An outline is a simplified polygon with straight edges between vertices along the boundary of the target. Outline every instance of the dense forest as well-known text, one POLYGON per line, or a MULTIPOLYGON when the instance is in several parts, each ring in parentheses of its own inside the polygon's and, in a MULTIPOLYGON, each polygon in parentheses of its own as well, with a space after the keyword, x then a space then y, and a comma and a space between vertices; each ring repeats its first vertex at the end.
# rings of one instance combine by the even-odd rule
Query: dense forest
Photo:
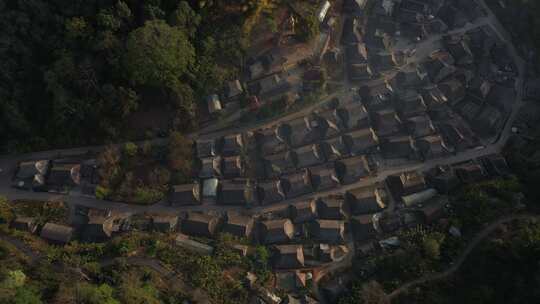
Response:
MULTIPOLYGON (((164 129, 185 131, 196 123, 197 104, 206 93, 220 87, 224 81, 235 76, 243 58, 243 25, 245 19, 259 11, 258 6, 267 1, 235 1, 123 0, 0 0, 1 27, 0 40, 0 136, 0 153, 14 152, 99 143, 121 139, 134 139, 137 126, 145 126, 145 120, 166 121, 164 129), (144 116, 156 109, 168 115, 163 120, 161 116, 144 116)), ((149 127, 145 134, 149 137, 159 132, 149 127)))

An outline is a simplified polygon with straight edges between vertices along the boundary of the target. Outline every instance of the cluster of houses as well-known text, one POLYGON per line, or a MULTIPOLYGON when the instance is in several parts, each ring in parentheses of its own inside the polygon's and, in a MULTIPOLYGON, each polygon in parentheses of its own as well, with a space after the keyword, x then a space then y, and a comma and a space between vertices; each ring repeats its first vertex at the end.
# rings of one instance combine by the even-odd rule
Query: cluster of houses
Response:
POLYGON ((310 115, 259 130, 229 135, 218 139, 196 140, 196 152, 200 165, 197 176, 201 182, 173 187, 170 202, 175 205, 190 205, 214 202, 227 205, 267 205, 334 188, 340 185, 354 183, 372 174, 376 168, 368 162, 366 155, 378 151, 379 147, 378 139, 374 131, 368 125, 368 114, 364 106, 358 102, 351 102, 334 109, 324 109, 310 115))
POLYGON ((13 186, 17 188, 27 190, 55 192, 64 193, 75 187, 92 184, 98 184, 97 166, 94 160, 84 160, 77 158, 70 158, 68 159, 40 160, 24 161, 19 163, 17 170, 13 178, 13 186))
MULTIPOLYGON (((361 100, 369 114, 369 122, 380 142, 384 158, 424 159, 437 158, 480 146, 482 139, 490 138, 498 134, 511 111, 516 97, 515 85, 518 72, 507 47, 488 26, 480 26, 459 34, 450 35, 444 34, 440 40, 433 42, 435 49, 419 59, 415 57, 416 45, 399 46, 397 40, 407 33, 401 30, 407 22, 400 19, 405 15, 418 16, 425 12, 458 11, 454 6, 470 4, 466 11, 476 17, 479 10, 475 1, 430 1, 377 1, 373 15, 356 17, 346 20, 342 40, 349 77, 353 81, 364 82, 383 77, 385 86, 369 86, 361 94, 361 100), (378 10, 379 5, 385 9, 378 10)), ((445 18, 432 17, 430 22, 441 22, 445 18)), ((432 12, 429 16, 439 16, 432 12)))
MULTIPOLYGON (((350 228, 355 241, 356 257, 360 265, 371 257, 395 250, 400 248, 400 240, 397 233, 400 229, 417 227, 419 225, 442 225, 448 229, 449 233, 456 237, 460 237, 461 233, 459 229, 450 225, 448 218, 453 206, 448 196, 463 185, 481 181, 495 177, 508 176, 510 171, 504 158, 500 155, 492 155, 484 157, 450 165, 437 167, 426 172, 411 171, 387 177, 385 184, 390 196, 395 205, 395 210, 388 212, 375 212, 371 214, 353 215, 349 218, 350 228)), ((351 278, 346 271, 331 277, 320 283, 321 290, 330 301, 337 299, 346 290, 351 278)), ((372 269, 368 264, 359 267, 361 276, 370 276, 372 269)))

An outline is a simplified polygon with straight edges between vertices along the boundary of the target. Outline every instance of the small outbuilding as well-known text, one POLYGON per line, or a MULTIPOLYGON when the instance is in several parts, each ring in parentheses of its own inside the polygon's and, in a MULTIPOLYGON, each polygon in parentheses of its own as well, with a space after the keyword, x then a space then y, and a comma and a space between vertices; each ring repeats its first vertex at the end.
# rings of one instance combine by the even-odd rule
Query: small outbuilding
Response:
POLYGON ((294 227, 290 219, 281 219, 279 220, 273 220, 265 221, 261 223, 261 241, 267 244, 284 243, 288 242, 293 238, 294 234, 294 227))
POLYGON ((69 226, 62 225, 51 223, 46 223, 43 227, 41 231, 40 236, 51 243, 59 245, 63 245, 68 243, 72 240, 74 232, 73 228, 69 226))
POLYGON ((216 232, 219 222, 219 218, 210 215, 193 212, 189 213, 187 218, 181 221, 181 229, 183 233, 193 236, 197 236, 210 238, 214 236, 216 232))

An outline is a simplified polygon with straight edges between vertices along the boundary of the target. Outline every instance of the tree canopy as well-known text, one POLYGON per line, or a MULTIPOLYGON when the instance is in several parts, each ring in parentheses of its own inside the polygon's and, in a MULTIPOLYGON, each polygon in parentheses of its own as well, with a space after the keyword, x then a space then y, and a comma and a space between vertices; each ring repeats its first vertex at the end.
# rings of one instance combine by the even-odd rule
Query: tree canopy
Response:
POLYGON ((181 78, 187 75, 188 70, 194 62, 195 56, 195 51, 188 39, 185 32, 178 27, 168 25, 164 20, 147 21, 143 27, 137 29, 129 34, 127 42, 127 48, 124 60, 124 66, 130 80, 137 84, 155 86, 159 87, 165 85, 170 88, 176 88, 181 78))

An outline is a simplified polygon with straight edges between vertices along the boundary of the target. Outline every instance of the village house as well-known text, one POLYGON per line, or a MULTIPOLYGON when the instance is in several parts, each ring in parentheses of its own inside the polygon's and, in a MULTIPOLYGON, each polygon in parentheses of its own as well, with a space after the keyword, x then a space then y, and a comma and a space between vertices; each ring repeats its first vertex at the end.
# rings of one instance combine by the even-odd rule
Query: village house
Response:
POLYGON ((67 160, 65 161, 61 160, 59 161, 55 161, 53 162, 46 179, 48 187, 53 190, 62 192, 66 191, 70 188, 74 187, 80 184, 80 170, 81 166, 79 162, 71 161, 67 160))
POLYGON ((426 114, 417 116, 410 117, 405 120, 405 124, 408 130, 408 133, 414 138, 424 137, 435 133, 435 128, 431 120, 426 114))
POLYGON ((296 269, 304 267, 304 258, 303 249, 301 245, 281 245, 279 246, 275 246, 276 252, 274 259, 274 266, 279 269, 296 269))
POLYGON ((295 151, 296 156, 297 160, 297 164, 299 168, 304 168, 322 164, 326 161, 325 156, 322 150, 320 145, 316 144, 312 144, 314 145, 309 145, 298 148, 295 151))
POLYGON ((285 143, 282 137, 279 135, 278 128, 267 128, 255 132, 255 138, 258 146, 260 150, 263 155, 268 155, 278 153, 285 151, 286 147, 285 143))
POLYGON ((216 156, 215 141, 212 139, 205 139, 207 140, 202 139, 198 139, 197 141, 196 139, 196 145, 197 157, 200 158, 212 157, 216 156))
POLYGON ((341 160, 335 162, 335 171, 338 178, 342 184, 348 184, 356 182, 361 179, 370 175, 371 171, 367 160, 365 156, 354 157, 348 158, 341 160))
POLYGON ((203 237, 210 238, 214 236, 217 230, 219 222, 219 218, 206 214, 190 212, 186 219, 181 220, 181 228, 182 232, 188 235, 193 236, 203 237))
POLYGON ((265 221, 261 222, 260 237, 261 241, 266 244, 286 243, 293 239, 294 233, 294 227, 290 219, 280 219, 278 220, 273 220, 265 221))
POLYGON ((480 159, 484 167, 487 174, 494 177, 501 176, 508 176, 512 174, 510 169, 506 160, 503 155, 497 154, 492 154, 494 155, 489 155, 480 159))
POLYGON ((463 39, 463 36, 459 37, 446 36, 445 39, 445 46, 448 51, 451 55, 454 60, 456 65, 460 66, 469 65, 474 63, 474 57, 472 52, 466 39, 463 39))
POLYGON ((227 233, 239 238, 243 238, 250 239, 252 235, 254 225, 254 221, 252 217, 247 216, 243 216, 232 212, 227 212, 227 219, 223 225, 222 232, 227 233))
POLYGON ((269 177, 278 177, 284 173, 293 172, 296 168, 297 157, 296 152, 292 151, 286 151, 279 153, 265 156, 266 163, 265 166, 266 175, 269 177))
POLYGON ((452 149, 458 152, 461 152, 474 147, 474 139, 466 135, 462 126, 454 124, 446 123, 441 123, 437 127, 445 142, 452 149))
POLYGON ((329 190, 339 186, 340 182, 335 170, 334 165, 330 164, 326 164, 321 166, 310 168, 311 178, 313 186, 317 191, 329 190))
POLYGON ((172 186, 169 196, 169 201, 172 206, 186 206, 197 205, 201 204, 201 200, 200 185, 199 183, 194 183, 192 184, 188 184, 176 185, 172 186))
POLYGON ((176 245, 189 251, 204 255, 210 255, 214 252, 214 248, 210 246, 197 241, 193 240, 187 235, 179 233, 175 239, 175 243, 176 245))
POLYGON ((338 113, 341 118, 339 126, 344 130, 353 130, 361 128, 369 128, 369 114, 366 108, 362 103, 358 102, 347 103, 343 108, 340 108, 338 113))
POLYGON ((333 110, 329 110, 318 112, 316 117, 319 121, 319 123, 323 138, 331 138, 338 135, 341 131, 342 126, 340 125, 341 119, 336 108, 333 110))
POLYGON ((433 135, 429 136, 423 137, 416 140, 416 145, 421 155, 424 160, 437 158, 441 158, 449 155, 449 153, 451 150, 446 144, 443 139, 440 135, 433 135))
POLYGON ((307 222, 314 220, 317 216, 317 211, 316 209, 317 205, 315 199, 311 199, 296 203, 292 207, 293 220, 295 224, 307 222))
POLYGON ((482 166, 476 163, 471 162, 463 164, 454 166, 453 168, 461 182, 465 184, 468 184, 480 181, 480 180, 484 179, 485 175, 482 166))
POLYGON ((261 76, 262 76, 265 71, 265 69, 261 61, 256 61, 256 62, 250 65, 249 67, 250 79, 253 80, 261 76))
POLYGON ((386 86, 390 91, 394 93, 398 93, 404 91, 408 89, 415 89, 423 87, 427 83, 420 78, 415 70, 404 70, 406 71, 401 71, 397 73, 394 77, 390 77, 385 79, 386 86))
POLYGON ((421 210, 423 213, 427 224, 433 224, 439 219, 445 216, 445 206, 448 202, 447 198, 442 197, 441 198, 430 201, 430 203, 426 203, 426 204, 421 210))
POLYGON ((396 107, 403 117, 407 117, 416 116, 424 114, 427 109, 427 106, 424 100, 422 95, 416 90, 412 89, 409 89, 402 91, 397 94, 398 101, 396 107))
POLYGON ((411 171, 409 172, 405 172, 399 175, 399 196, 409 195, 426 189, 426 181, 422 173, 415 171, 411 171))
POLYGON ((35 233, 37 229, 37 223, 35 218, 31 217, 16 217, 11 223, 10 228, 21 231, 23 231, 31 233, 35 233))
POLYGON ((280 201, 284 200, 285 196, 284 190, 283 190, 281 181, 275 180, 276 181, 260 182, 257 184, 258 194, 259 201, 261 205, 268 205, 274 203, 280 202, 280 201))
POLYGON ((238 206, 246 206, 252 203, 256 200, 255 194, 255 188, 247 181, 231 181, 225 180, 220 183, 220 190, 218 202, 223 205, 238 206))
POLYGON ((414 140, 409 136, 394 136, 396 137, 385 138, 381 143, 381 149, 384 157, 388 159, 416 159, 417 155, 417 149, 414 140))
POLYGON ((226 90, 226 95, 229 102, 238 100, 239 97, 243 94, 244 90, 240 81, 239 80, 235 80, 227 83, 226 90))
POLYGON ((296 173, 290 174, 282 178, 283 185, 283 189, 287 198, 294 198, 313 192, 313 188, 310 173, 308 169, 304 169, 296 173))
POLYGON ((447 80, 438 84, 437 87, 440 91, 443 97, 451 106, 455 106, 463 100, 467 94, 466 89, 462 82, 455 78, 451 78, 447 80))
POLYGON ((362 187, 351 190, 347 192, 347 202, 352 215, 357 215, 370 214, 377 213, 383 211, 386 207, 385 201, 387 197, 386 191, 379 188, 371 187, 362 187))
POLYGON ((430 183, 436 188, 438 192, 442 193, 447 194, 457 188, 461 183, 454 170, 450 167, 440 167, 431 171, 428 177, 430 183))
POLYGON ((20 162, 18 165, 17 171, 15 175, 14 184, 16 187, 24 189, 39 189, 45 185, 45 177, 49 171, 50 161, 46 160, 40 160, 38 161, 28 161, 20 162))
POLYGON ((166 215, 162 214, 164 215, 156 215, 152 216, 152 226, 154 231, 164 232, 168 232, 175 231, 177 227, 178 223, 178 216, 174 215, 166 215))
POLYGON ((317 210, 319 219, 336 220, 340 220, 345 218, 347 214, 347 211, 345 207, 345 200, 340 197, 325 197, 327 198, 320 199, 317 203, 317 210))
POLYGON ((420 205, 426 201, 434 197, 438 194, 436 190, 432 188, 428 188, 423 190, 416 192, 412 194, 401 196, 401 200, 406 207, 411 207, 420 205))
POLYGON ((266 99, 275 97, 276 95, 280 95, 286 93, 290 88, 290 84, 277 73, 265 77, 261 79, 254 83, 250 84, 250 90, 254 96, 255 95, 262 97, 260 98, 266 99))
POLYGON ((343 135, 343 139, 349 150, 352 155, 356 156, 368 154, 374 152, 378 151, 379 139, 372 128, 368 128, 355 131, 343 135))
POLYGON ((373 121, 376 132, 378 136, 386 136, 391 135, 397 133, 401 130, 401 120, 394 109, 388 108, 389 109, 380 110, 373 113, 373 121))
POLYGON ((375 75, 375 73, 369 65, 370 64, 351 64, 348 66, 349 72, 349 78, 353 81, 367 81, 372 79, 375 75))
POLYGON ((431 59, 422 63, 417 66, 417 73, 421 79, 429 79, 433 83, 438 83, 444 80, 456 72, 456 68, 448 63, 448 62, 441 58, 434 58, 436 59, 431 59))
POLYGON ((295 147, 303 146, 314 142, 318 140, 322 139, 322 135, 321 130, 318 125, 316 120, 315 120, 310 117, 303 117, 290 121, 287 123, 282 125, 281 129, 290 146, 295 147))
POLYGON ((219 157, 212 157, 208 158, 204 158, 200 159, 200 169, 197 175, 201 178, 210 178, 212 177, 221 175, 221 158, 219 157))
POLYGON ((226 178, 236 178, 244 175, 244 168, 242 160, 243 159, 239 156, 233 156, 229 157, 223 157, 222 159, 221 170, 222 175, 226 178))
POLYGON ((314 222, 312 232, 313 238, 318 241, 326 243, 334 244, 342 242, 345 238, 345 225, 344 221, 338 220, 323 220, 319 219, 314 222))
POLYGON ((244 140, 242 134, 233 134, 231 135, 227 135, 223 137, 220 143, 220 150, 222 155, 225 156, 231 156, 240 155, 242 152, 244 148, 244 140))
POLYGON ((278 272, 275 274, 276 280, 276 289, 280 290, 284 292, 292 292, 296 291, 300 288, 306 288, 306 274, 299 271, 291 271, 289 272, 278 272))
POLYGON ((69 243, 72 239, 74 234, 74 230, 72 227, 53 223, 46 223, 41 230, 40 236, 44 239, 51 243, 55 244, 62 245, 69 243))
POLYGON ((214 115, 222 111, 222 104, 217 94, 211 94, 213 95, 209 95, 206 99, 207 104, 208 112, 210 115, 214 115))
POLYGON ((327 140, 321 144, 321 146, 328 161, 333 161, 350 156, 348 148, 343 136, 339 136, 334 138, 327 140))
POLYGON ((216 178, 210 178, 204 180, 202 186, 203 186, 202 191, 202 203, 205 204, 215 204, 217 200, 219 185, 219 180, 216 178))
POLYGON ((109 210, 104 211, 92 209, 87 214, 88 221, 82 228, 81 235, 81 239, 86 242, 104 242, 111 238, 113 233, 118 229, 115 227, 115 223, 116 217, 111 216, 111 214, 109 210))

